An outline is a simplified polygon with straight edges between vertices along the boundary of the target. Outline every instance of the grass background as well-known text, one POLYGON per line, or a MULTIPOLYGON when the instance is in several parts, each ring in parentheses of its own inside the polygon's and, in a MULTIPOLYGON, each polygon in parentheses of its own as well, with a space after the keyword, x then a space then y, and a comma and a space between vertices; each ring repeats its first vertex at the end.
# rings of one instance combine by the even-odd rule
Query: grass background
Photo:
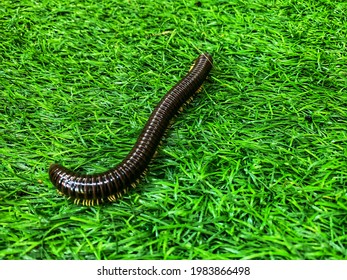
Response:
POLYGON ((347 259, 347 186, 347 137, 346 52, 347 4, 343 1, 249 0, 220 1, 216 0, 191 1, 129 0, 16 1, 2 0, 0 11, 0 259, 347 259), (47 171, 50 163, 57 161, 71 168, 89 172, 101 172, 117 164, 128 153, 152 110, 163 95, 185 74, 196 57, 205 50, 214 56, 214 68, 203 90, 176 120, 146 177, 137 188, 115 203, 97 207, 78 206, 58 195, 49 181, 47 171))

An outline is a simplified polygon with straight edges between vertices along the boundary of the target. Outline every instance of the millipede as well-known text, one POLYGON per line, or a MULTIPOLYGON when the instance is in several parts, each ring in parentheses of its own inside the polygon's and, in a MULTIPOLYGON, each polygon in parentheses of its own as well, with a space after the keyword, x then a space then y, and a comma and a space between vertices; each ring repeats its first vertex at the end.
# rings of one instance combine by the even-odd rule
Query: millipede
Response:
POLYGON ((210 54, 206 53, 198 57, 186 76, 167 92, 155 108, 149 118, 132 149, 122 162, 115 167, 104 172, 91 175, 87 175, 72 171, 59 164, 52 164, 49 169, 49 176, 51 181, 61 194, 65 195, 74 200, 76 204, 82 202, 83 205, 90 205, 99 204, 106 201, 114 201, 119 198, 128 191, 131 187, 135 187, 145 172, 159 145, 172 119, 188 101, 192 98, 193 94, 199 91, 203 83, 207 77, 212 67, 212 58, 210 54))

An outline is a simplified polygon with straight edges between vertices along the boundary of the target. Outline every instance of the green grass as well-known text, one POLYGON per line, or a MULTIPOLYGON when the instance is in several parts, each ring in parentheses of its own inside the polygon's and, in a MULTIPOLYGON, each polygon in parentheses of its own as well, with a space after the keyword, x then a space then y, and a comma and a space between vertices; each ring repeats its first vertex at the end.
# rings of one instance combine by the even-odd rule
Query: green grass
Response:
POLYGON ((14 1, 2 0, 0 11, 0 259, 347 259, 347 93, 347 59, 346 55, 347 5, 341 1, 305 1, 285 0, 221 1, 203 0, 201 8, 193 1, 93 1, 14 1), (47 172, 50 163, 57 161, 71 168, 93 173, 103 171, 121 161, 131 148, 151 111, 160 99, 188 70, 192 62, 200 53, 207 51, 213 55, 215 63, 210 78, 197 98, 177 117, 146 177, 137 188, 115 203, 91 208, 75 205, 64 197, 59 196, 49 180, 47 172))

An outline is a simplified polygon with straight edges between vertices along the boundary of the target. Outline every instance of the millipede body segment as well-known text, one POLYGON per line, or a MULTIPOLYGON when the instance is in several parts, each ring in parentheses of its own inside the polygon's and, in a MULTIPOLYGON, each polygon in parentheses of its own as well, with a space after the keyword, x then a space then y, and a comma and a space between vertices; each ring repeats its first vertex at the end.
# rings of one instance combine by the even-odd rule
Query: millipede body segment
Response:
POLYGON ((199 89, 209 73, 212 67, 212 57, 206 53, 198 57, 188 74, 169 91, 161 100, 152 113, 136 142, 133 148, 122 162, 115 167, 105 172, 92 175, 84 175, 70 170, 58 164, 52 164, 49 169, 49 174, 51 182, 55 185, 59 192, 73 199, 75 203, 81 202, 86 205, 98 204, 108 200, 113 201, 120 197, 127 192, 130 187, 135 187, 141 177, 146 170, 150 162, 153 157, 160 142, 173 117, 177 114, 180 109, 199 89))

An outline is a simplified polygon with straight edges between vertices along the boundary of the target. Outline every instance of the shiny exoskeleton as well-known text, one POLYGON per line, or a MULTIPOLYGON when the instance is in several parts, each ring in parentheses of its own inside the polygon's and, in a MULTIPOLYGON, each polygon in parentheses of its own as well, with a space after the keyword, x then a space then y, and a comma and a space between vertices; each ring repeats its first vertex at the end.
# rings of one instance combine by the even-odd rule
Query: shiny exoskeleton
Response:
POLYGON ((121 163, 114 168, 102 173, 91 175, 85 175, 74 172, 58 164, 51 164, 49 171, 49 175, 52 182, 62 194, 74 199, 75 203, 82 201, 83 204, 88 205, 98 204, 107 200, 114 201, 127 191, 131 187, 135 187, 143 173, 145 172, 150 162, 153 157, 160 142, 173 117, 177 114, 180 109, 199 89, 209 73, 212 67, 212 57, 206 53, 198 57, 188 74, 169 91, 162 99, 153 111, 130 153, 127 156, 121 163))

